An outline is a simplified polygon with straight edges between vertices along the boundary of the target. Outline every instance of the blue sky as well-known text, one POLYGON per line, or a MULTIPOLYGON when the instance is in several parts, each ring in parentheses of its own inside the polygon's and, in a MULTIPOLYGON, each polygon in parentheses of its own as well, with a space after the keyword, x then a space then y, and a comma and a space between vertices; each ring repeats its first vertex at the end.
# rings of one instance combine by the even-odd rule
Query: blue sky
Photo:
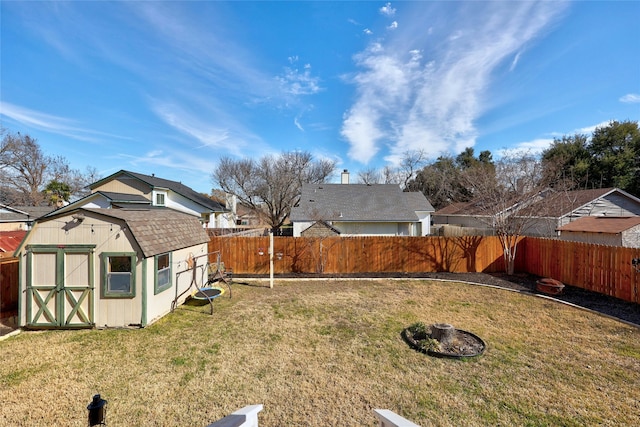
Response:
POLYGON ((123 168, 179 181, 205 193, 213 187, 210 176, 220 156, 256 157, 299 149, 337 161, 337 172, 347 168, 354 174, 363 169, 394 165, 405 151, 422 149, 433 159, 443 154, 457 154, 468 146, 498 154, 506 149, 542 150, 557 136, 587 133, 611 120, 640 120, 640 1, 622 1, 376 2, 354 1, 335 2, 105 1, 1 1, 0 120, 4 128, 36 137, 46 154, 64 156, 73 168, 96 167, 103 177, 123 168))

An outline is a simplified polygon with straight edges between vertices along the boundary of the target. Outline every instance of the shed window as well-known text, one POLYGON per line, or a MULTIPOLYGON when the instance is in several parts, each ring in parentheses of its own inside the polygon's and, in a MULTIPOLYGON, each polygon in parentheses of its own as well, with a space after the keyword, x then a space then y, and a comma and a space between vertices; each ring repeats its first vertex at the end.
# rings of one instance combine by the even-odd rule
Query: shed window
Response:
POLYGON ((171 258, 169 253, 158 255, 155 258, 155 284, 154 293, 157 294, 171 287, 171 258))
POLYGON ((112 253, 103 254, 104 264, 104 282, 103 293, 105 297, 122 297, 126 298, 135 296, 135 253, 120 253, 118 254, 112 253))

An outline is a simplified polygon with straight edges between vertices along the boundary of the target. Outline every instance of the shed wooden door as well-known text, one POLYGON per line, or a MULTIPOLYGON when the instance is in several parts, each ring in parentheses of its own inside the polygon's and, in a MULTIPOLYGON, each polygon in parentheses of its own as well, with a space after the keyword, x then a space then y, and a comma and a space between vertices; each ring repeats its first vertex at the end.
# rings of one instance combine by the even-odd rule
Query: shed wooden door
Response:
POLYGON ((73 246, 62 247, 40 246, 27 248, 27 307, 26 325, 31 328, 85 328, 94 326, 93 247, 81 246, 73 246))

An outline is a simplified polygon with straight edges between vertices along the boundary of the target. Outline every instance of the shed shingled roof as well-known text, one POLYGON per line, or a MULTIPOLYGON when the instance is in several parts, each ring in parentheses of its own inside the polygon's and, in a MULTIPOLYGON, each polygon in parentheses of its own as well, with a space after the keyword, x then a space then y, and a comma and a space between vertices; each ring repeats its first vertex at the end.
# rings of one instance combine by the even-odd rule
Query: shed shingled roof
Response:
POLYGON ((403 192, 399 186, 394 184, 305 184, 302 188, 300 201, 297 206, 292 209, 290 219, 294 221, 323 220, 328 221, 393 222, 402 221, 413 222, 419 220, 415 211, 424 211, 433 212, 434 209, 422 193, 411 193, 403 192))
POLYGON ((172 251, 208 242, 209 238, 201 223, 196 217, 167 208, 131 209, 124 208, 120 209, 82 208, 77 210, 117 219, 124 221, 142 251, 145 258, 172 251))

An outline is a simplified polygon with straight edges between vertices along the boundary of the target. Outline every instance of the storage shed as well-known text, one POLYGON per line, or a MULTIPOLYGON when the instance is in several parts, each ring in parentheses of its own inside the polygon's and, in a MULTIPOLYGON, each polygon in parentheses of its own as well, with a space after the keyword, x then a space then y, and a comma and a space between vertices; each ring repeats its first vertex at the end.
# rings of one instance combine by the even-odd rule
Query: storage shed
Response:
POLYGON ((131 209, 80 208, 60 213, 54 212, 38 220, 23 241, 15 255, 20 258, 19 326, 32 329, 45 328, 76 328, 146 326, 169 312, 175 297, 191 285, 192 274, 179 274, 186 269, 190 258, 204 265, 206 261, 208 237, 197 217, 165 208, 151 208, 131 209))

